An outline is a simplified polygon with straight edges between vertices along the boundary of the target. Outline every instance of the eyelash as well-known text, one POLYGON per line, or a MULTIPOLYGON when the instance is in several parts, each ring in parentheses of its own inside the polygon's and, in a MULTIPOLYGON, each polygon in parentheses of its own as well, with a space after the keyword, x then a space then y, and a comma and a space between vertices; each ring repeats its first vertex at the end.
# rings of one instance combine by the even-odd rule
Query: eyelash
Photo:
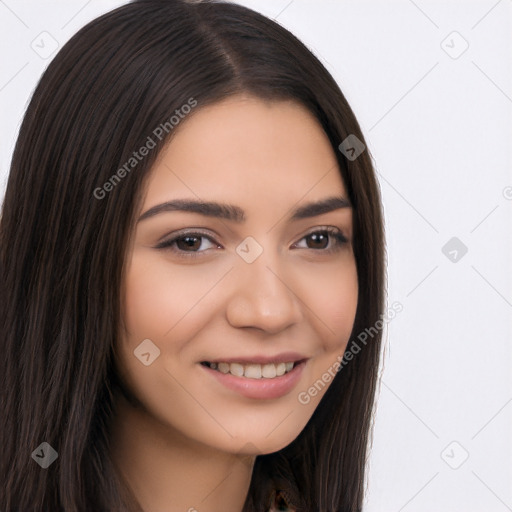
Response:
MULTIPOLYGON (((176 242, 187 237, 205 238, 215 245, 220 245, 215 242, 210 235, 200 231, 189 231, 187 232, 182 232, 170 239, 160 242, 155 248, 172 252, 183 258, 194 258, 201 257, 201 254, 207 251, 184 251, 172 247, 176 242)), ((330 254, 342 249, 342 248, 348 241, 342 232, 337 228, 329 226, 325 226, 316 229, 308 233, 301 238, 299 242, 306 238, 316 234, 323 234, 327 233, 330 237, 334 238, 335 242, 333 246, 327 249, 316 249, 306 248, 312 251, 319 252, 326 254, 330 254)))

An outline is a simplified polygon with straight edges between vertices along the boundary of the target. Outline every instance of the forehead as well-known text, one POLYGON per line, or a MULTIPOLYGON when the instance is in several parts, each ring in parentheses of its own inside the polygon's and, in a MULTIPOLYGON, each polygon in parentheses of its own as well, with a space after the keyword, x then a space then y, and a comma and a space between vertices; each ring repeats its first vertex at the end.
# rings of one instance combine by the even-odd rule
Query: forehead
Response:
POLYGON ((263 207, 273 203, 293 203, 306 196, 310 200, 336 194, 345 196, 345 190, 334 151, 327 136, 319 123, 305 107, 294 101, 266 101, 250 96, 235 96, 209 106, 200 108, 182 121, 171 141, 159 156, 148 178, 146 205, 173 198, 194 195, 202 199, 222 198, 231 202, 263 207))

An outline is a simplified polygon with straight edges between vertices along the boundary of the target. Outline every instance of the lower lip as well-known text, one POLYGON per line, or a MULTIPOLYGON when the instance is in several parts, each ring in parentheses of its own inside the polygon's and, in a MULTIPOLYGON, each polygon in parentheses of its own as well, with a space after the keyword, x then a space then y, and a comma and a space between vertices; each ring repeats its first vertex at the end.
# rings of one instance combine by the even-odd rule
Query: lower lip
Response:
POLYGON ((229 373, 225 374, 219 371, 200 364, 201 367, 215 378, 222 384, 228 388, 246 397, 256 399, 272 399, 279 398, 289 393, 297 385, 307 361, 303 361, 298 364, 289 372, 281 376, 270 379, 266 378, 256 379, 235 376, 229 373))

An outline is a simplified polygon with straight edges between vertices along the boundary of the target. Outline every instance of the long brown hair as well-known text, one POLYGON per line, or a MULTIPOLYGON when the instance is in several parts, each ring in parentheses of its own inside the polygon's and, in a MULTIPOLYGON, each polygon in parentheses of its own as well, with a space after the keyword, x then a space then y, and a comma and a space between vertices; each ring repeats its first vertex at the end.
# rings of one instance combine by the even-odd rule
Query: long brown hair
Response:
MULTIPOLYGON (((141 197, 144 180, 162 147, 169 142, 172 131, 154 139, 156 146, 100 198, 97 192, 174 112, 194 98, 198 109, 240 92, 269 100, 294 99, 310 110, 322 125, 337 156, 347 193, 353 206, 354 248, 360 293, 352 336, 377 323, 384 310, 384 231, 379 188, 368 149, 355 159, 347 159, 337 147, 351 133, 365 144, 358 122, 337 84, 320 62, 298 39, 274 21, 240 5, 212 1, 138 0, 116 9, 90 22, 65 44, 43 74, 28 105, 13 155, 0 222, 0 356, 1 403, 0 511, 89 511, 140 510, 119 476, 109 456, 109 430, 115 411, 115 393, 119 380, 114 361, 114 350, 120 323, 120 294, 127 243, 141 197), (30 456, 45 441, 58 452, 58 458, 44 470, 30 456)), ((290 445, 275 453, 257 456, 244 512, 263 512, 274 489, 284 489, 299 511, 361 511, 364 495, 366 462, 371 435, 381 342, 380 331, 339 371, 304 430, 290 445)))

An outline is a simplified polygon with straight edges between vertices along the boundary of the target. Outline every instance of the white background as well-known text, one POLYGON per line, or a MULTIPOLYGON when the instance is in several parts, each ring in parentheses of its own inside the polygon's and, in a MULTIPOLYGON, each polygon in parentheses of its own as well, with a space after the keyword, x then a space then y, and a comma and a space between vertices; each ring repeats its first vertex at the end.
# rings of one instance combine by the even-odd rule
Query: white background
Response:
MULTIPOLYGON (((246 0, 241 3, 273 18, 297 35, 318 56, 338 82, 361 124, 377 169, 385 208, 388 267, 388 302, 400 301, 404 309, 387 325, 384 360, 369 473, 366 512, 512 512, 512 250, 512 1, 354 1, 246 0), (453 262, 441 250, 453 236, 467 247, 467 253, 452 253, 453 262)), ((53 54, 44 60, 33 48, 37 44, 51 50, 49 35, 61 46, 88 21, 126 2, 109 0, 28 1, 2 0, 0 6, 1 73, 0 78, 0 201, 4 193, 12 151, 21 119, 34 87, 53 54)))

